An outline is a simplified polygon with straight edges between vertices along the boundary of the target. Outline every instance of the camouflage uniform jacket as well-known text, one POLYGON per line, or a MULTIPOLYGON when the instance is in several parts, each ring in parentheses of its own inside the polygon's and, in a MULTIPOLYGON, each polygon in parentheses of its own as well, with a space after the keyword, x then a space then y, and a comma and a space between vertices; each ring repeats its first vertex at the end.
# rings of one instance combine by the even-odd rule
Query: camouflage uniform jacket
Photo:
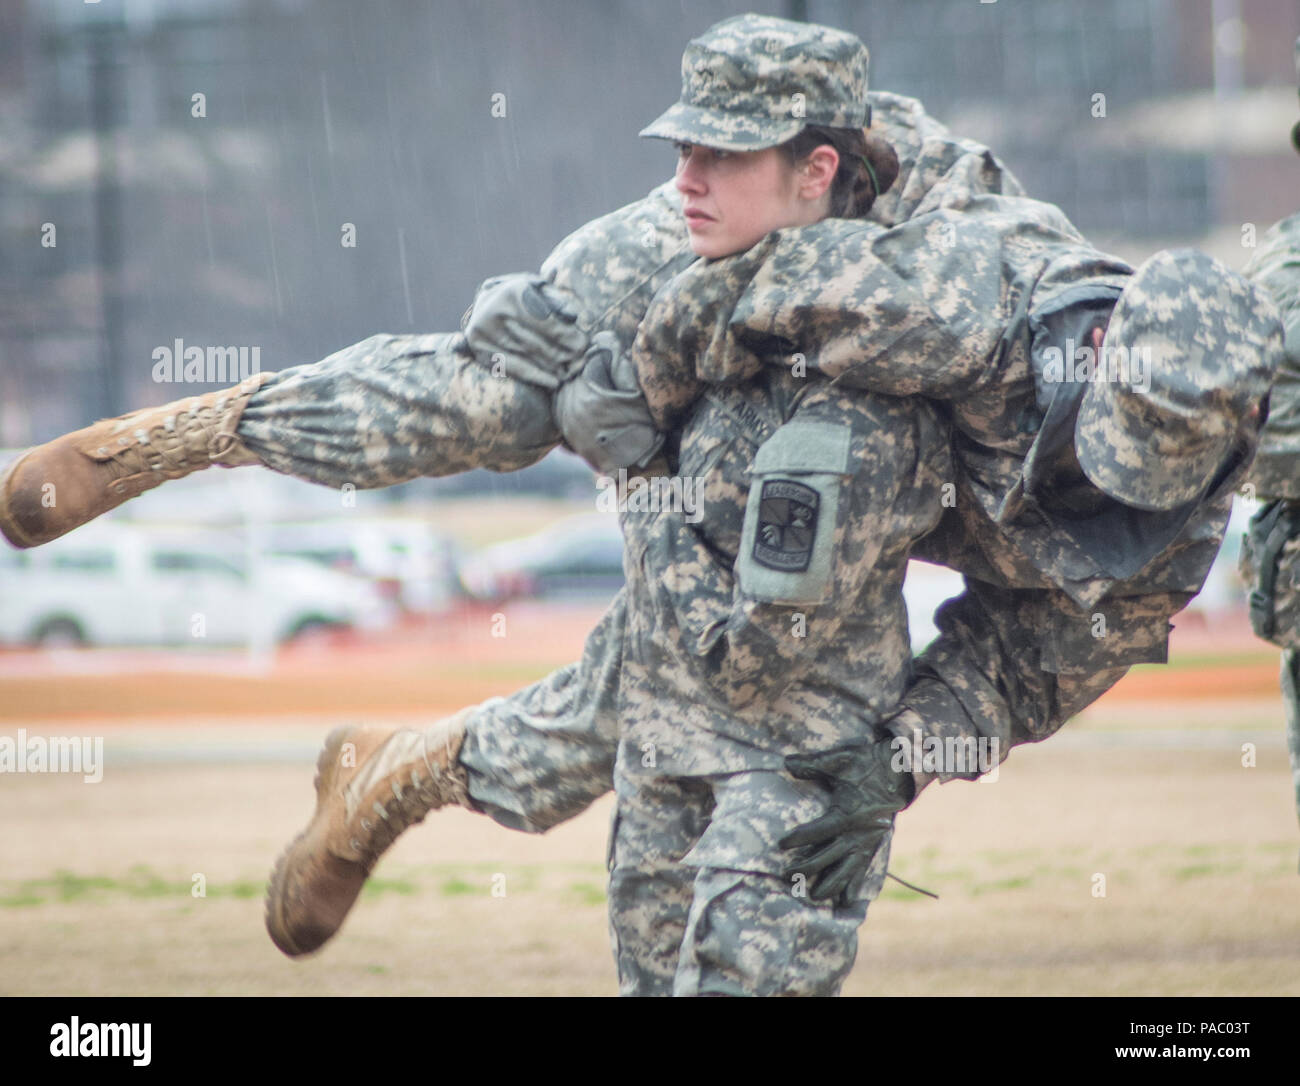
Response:
POLYGON ((940 485, 951 473, 948 435, 932 405, 918 397, 889 397, 840 388, 822 377, 808 382, 771 369, 743 385, 710 391, 680 428, 676 478, 695 488, 694 503, 677 502, 672 491, 632 490, 623 517, 628 618, 625 626, 619 704, 623 763, 673 775, 706 775, 780 766, 785 755, 866 739, 897 704, 911 677, 911 651, 901 587, 911 547, 940 518, 940 485))
MULTIPOLYGON (((1137 662, 1165 660, 1169 618, 1199 589, 1221 542, 1234 484, 1250 461, 1251 441, 1244 437, 1203 500, 1167 513, 1144 513, 1108 500, 1084 481, 1076 490, 1092 492, 1093 505, 1063 515, 1046 503, 1055 488, 1043 483, 1059 453, 1072 447, 1074 417, 1086 386, 1051 370, 1074 352, 1065 334, 1083 342, 1090 328, 1104 323, 1132 269, 1090 248, 1055 207, 1021 199, 973 195, 890 229, 862 221, 833 220, 776 233, 743 255, 691 266, 657 297, 634 348, 634 365, 657 422, 670 430, 706 388, 728 387, 767 369, 814 374, 848 387, 943 400, 952 424, 957 469, 950 484, 944 521, 914 552, 964 572, 968 593, 940 616, 941 637, 919 661, 921 679, 904 699, 906 721, 889 725, 899 732, 998 736, 1006 747, 1050 734, 1137 662), (1003 660, 1007 644, 1023 644, 1020 661, 1003 660)), ((1230 348, 1233 331, 1213 308, 1172 292, 1157 303, 1230 348)), ((1229 273, 1230 289, 1249 299, 1251 285, 1229 273)))

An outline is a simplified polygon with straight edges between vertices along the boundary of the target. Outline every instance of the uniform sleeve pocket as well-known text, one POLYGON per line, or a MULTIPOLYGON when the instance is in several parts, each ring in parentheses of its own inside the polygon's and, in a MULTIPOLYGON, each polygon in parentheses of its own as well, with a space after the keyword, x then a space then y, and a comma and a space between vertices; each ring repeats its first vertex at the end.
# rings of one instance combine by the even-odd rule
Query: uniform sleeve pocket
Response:
POLYGON ((811 421, 795 421, 780 428, 755 453, 736 569, 742 594, 759 601, 789 604, 814 604, 828 601, 832 580, 836 531, 842 485, 850 470, 851 429, 847 426, 811 421))

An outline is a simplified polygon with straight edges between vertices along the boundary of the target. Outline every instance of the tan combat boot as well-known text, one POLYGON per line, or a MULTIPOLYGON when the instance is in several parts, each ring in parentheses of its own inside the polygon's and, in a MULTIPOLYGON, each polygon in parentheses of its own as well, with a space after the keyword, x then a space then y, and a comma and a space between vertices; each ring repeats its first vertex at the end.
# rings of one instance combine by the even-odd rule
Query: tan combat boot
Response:
POLYGON ((408 826, 421 822, 428 812, 448 804, 467 805, 467 776, 457 761, 465 732, 466 709, 423 730, 344 726, 331 732, 318 759, 316 780, 317 804, 314 818, 281 856, 272 874, 266 901, 266 927, 274 944, 287 955, 296 957, 318 950, 341 926, 379 857, 408 826))
POLYGON ((0 531, 15 547, 30 548, 51 541, 169 479, 179 478, 216 463, 228 467, 263 463, 235 435, 236 426, 248 400, 270 374, 261 372, 233 387, 104 420, 31 449, 14 462, 0 478, 0 531))

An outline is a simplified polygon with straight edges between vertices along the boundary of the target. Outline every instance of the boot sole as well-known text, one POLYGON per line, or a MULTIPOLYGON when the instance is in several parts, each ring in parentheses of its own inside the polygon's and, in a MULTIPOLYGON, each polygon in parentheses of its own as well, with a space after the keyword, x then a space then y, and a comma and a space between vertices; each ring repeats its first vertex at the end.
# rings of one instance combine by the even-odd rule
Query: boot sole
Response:
POLYGON ((17 457, 4 471, 0 478, 0 532, 11 545, 20 549, 29 549, 46 541, 29 537, 20 530, 10 511, 9 495, 9 484, 21 463, 30 455, 29 451, 17 457))
POLYGON ((316 811, 308 825, 281 853, 270 876, 265 905, 265 924, 273 944, 286 955, 295 958, 315 952, 337 932, 364 884, 365 874, 361 872, 355 890, 336 922, 314 918, 308 923, 300 916, 296 925, 291 922, 288 911, 299 901, 290 901, 291 877, 297 875, 300 864, 318 857, 322 850, 322 845, 308 840, 328 822, 326 797, 332 795, 340 748, 354 730, 353 726, 343 725, 330 732, 318 757, 314 783, 317 795, 316 811))

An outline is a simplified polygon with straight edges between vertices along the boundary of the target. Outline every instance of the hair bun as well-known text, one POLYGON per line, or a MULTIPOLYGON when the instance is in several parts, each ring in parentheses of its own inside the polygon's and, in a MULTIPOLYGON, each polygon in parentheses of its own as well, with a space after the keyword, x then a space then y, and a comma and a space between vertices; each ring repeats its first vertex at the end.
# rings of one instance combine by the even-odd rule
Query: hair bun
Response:
POLYGON ((899 160, 893 146, 887 140, 868 129, 863 129, 866 146, 864 156, 869 164, 879 187, 872 195, 873 199, 889 190, 897 178, 900 170, 899 160))

